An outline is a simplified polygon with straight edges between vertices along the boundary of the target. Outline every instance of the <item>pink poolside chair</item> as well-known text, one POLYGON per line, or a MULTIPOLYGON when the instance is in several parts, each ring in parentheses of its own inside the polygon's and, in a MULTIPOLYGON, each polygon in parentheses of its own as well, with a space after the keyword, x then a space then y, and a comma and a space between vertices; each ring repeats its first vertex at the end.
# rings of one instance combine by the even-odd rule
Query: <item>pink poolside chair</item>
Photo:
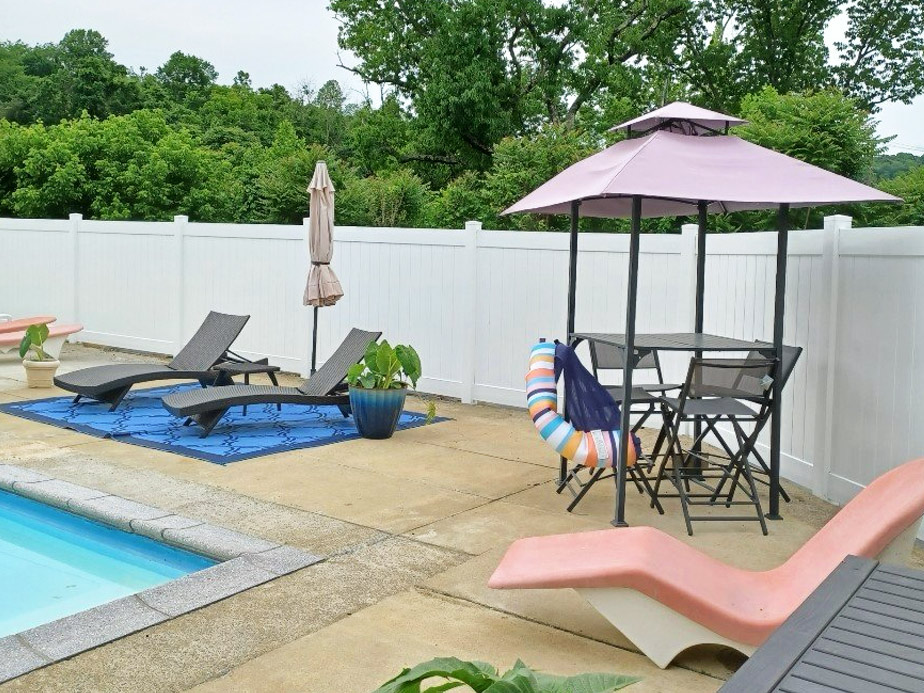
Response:
POLYGON ((511 545, 489 581, 489 587, 500 589, 574 588, 658 666, 664 669, 681 651, 698 644, 722 644, 749 655, 808 597, 848 554, 900 563, 909 556, 924 510, 924 458, 907 463, 879 477, 839 511, 833 519, 780 567, 764 572, 746 571, 723 563, 652 527, 635 527, 521 539, 511 545))
MULTIPOLYGON (((28 326, 34 324, 54 322, 54 317, 34 317, 0 323, 0 353, 6 353, 18 348, 28 326)), ((58 359, 64 343, 69 335, 74 334, 82 330, 83 326, 79 324, 50 324, 48 337, 45 343, 44 349, 53 358, 58 359)))

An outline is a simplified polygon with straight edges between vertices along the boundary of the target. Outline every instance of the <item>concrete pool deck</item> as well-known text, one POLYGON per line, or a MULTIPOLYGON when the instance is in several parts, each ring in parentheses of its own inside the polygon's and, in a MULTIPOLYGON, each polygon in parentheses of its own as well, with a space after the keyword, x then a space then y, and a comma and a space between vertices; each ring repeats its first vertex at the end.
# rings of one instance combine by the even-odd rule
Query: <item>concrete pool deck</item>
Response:
MULTIPOLYGON (((356 440, 233 463, 226 467, 81 434, 0 413, 0 461, 311 553, 329 559, 11 681, 3 691, 187 690, 218 691, 282 690, 348 693, 367 693, 405 667, 440 654, 482 659, 504 668, 520 658, 535 668, 563 674, 600 669, 644 677, 628 691, 715 691, 742 661, 730 650, 704 648, 688 651, 666 671, 658 670, 573 591, 492 591, 485 584, 506 545, 521 536, 609 527, 614 493, 606 484, 592 490, 574 514, 565 513, 566 499, 555 494, 552 482, 558 459, 539 438, 522 410, 439 401, 439 413, 454 420, 401 432, 389 441, 356 440)), ((658 516, 635 491, 629 493, 629 523, 653 525, 724 561, 755 570, 779 565, 835 512, 835 507, 790 484, 793 503, 783 506, 784 522, 770 523, 770 536, 762 538, 755 522, 697 525, 695 537, 686 537, 678 504, 668 501, 666 516, 658 516)), ((21 365, 13 358, 0 359, 0 403, 58 394, 26 389, 21 365)), ((68 345, 62 370, 119 360, 151 359, 68 345)), ((917 547, 912 564, 924 568, 924 553, 917 547)))

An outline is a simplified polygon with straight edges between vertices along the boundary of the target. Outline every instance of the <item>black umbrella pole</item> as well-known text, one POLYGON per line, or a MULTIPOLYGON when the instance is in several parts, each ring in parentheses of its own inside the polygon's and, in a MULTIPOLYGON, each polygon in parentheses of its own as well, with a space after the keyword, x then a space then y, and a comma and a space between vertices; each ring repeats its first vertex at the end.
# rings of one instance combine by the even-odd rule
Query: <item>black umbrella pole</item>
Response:
POLYGON ((634 349, 636 313, 641 211, 642 199, 635 195, 632 199, 632 213, 629 258, 625 337, 624 377, 619 447, 619 456, 617 460, 616 481, 617 486, 615 516, 611 524, 617 527, 626 527, 625 512, 627 469, 626 463, 632 438, 631 429, 632 388, 635 353, 634 349))
POLYGON ((313 375, 316 371, 317 336, 318 326, 318 311, 319 309, 316 305, 313 309, 313 319, 312 342, 312 352, 311 359, 310 374, 313 375))
POLYGON ((776 361, 775 375, 772 387, 772 415, 771 430, 769 510, 766 519, 777 520, 783 519, 779 512, 780 488, 780 468, 782 415, 782 394, 783 384, 781 374, 788 250, 789 204, 781 204, 778 211, 777 227, 778 239, 773 343, 776 361))

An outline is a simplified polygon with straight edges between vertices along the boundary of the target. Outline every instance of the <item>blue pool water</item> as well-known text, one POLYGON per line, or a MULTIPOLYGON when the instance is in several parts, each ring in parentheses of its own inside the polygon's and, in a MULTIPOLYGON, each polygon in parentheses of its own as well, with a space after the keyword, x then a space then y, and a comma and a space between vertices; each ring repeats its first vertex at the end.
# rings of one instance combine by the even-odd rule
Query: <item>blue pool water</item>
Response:
POLYGON ((0 491, 0 638, 149 588, 215 564, 210 559, 100 524, 11 493, 0 491))

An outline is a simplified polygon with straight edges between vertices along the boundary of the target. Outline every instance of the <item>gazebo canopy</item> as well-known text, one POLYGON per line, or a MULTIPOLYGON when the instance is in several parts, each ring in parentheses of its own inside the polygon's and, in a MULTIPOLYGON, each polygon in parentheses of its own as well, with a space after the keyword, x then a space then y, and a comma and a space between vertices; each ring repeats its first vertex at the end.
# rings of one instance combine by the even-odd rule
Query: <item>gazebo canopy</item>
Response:
MULTIPOLYGON (((579 216, 612 218, 631 217, 625 331, 622 344, 624 355, 621 431, 631 431, 632 376, 635 335, 641 217, 698 215, 698 226, 694 332, 703 334, 707 213, 778 208, 778 224, 773 341, 776 363, 782 363, 789 209, 843 203, 882 201, 901 202, 899 198, 726 133, 731 125, 743 124, 743 120, 678 101, 615 127, 626 130, 630 137, 567 168, 509 208, 503 213, 571 214, 569 259, 567 332, 569 341, 574 337, 579 216)), ((770 518, 779 519, 782 378, 773 377, 770 458, 770 518)), ((616 510, 613 525, 624 526, 626 466, 629 436, 619 436, 616 510)), ((564 481, 567 465, 563 458, 559 480, 564 481)))
POLYGON ((794 207, 811 207, 838 203, 876 201, 901 201, 897 197, 734 136, 692 136, 658 129, 650 135, 621 141, 569 167, 509 208, 504 213, 530 212, 548 214, 569 214, 572 201, 581 201, 580 216, 612 218, 631 216, 631 196, 643 196, 642 217, 675 216, 697 214, 699 201, 706 201, 710 212, 740 211, 772 208, 784 203, 794 207))
POLYGON ((744 120, 699 107, 686 102, 675 102, 638 117, 615 126, 610 131, 624 130, 644 134, 653 129, 665 129, 677 131, 686 134, 702 134, 722 132, 727 132, 728 127, 745 123, 744 120))

